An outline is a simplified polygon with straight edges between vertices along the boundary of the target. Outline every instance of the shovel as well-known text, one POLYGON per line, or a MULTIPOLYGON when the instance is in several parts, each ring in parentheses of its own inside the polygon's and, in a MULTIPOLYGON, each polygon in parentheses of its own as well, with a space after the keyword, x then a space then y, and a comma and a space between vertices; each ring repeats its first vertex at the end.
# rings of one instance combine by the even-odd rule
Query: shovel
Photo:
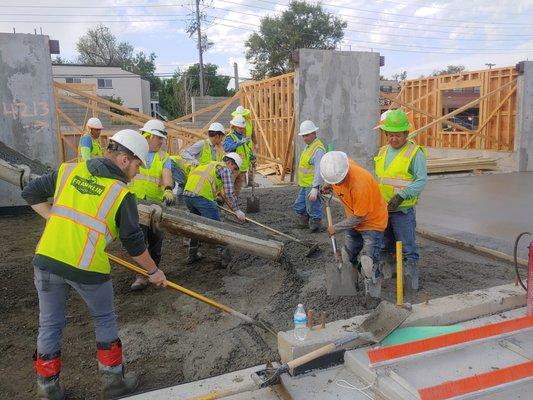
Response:
POLYGON ((282 365, 276 369, 269 369, 257 372, 252 374, 252 378, 259 383, 260 389, 276 383, 282 374, 301 366, 320 357, 335 351, 355 340, 360 339, 375 343, 379 343, 405 321, 411 312, 406 309, 383 300, 365 319, 358 328, 358 331, 340 338, 334 342, 313 351, 301 357, 297 358, 282 365))
MULTIPOLYGON (((332 234, 331 239, 335 259, 335 263, 326 263, 326 282, 327 294, 332 297, 345 296, 353 296, 357 294, 357 287, 358 273, 357 269, 353 267, 349 259, 349 256, 344 247, 339 251, 335 236, 332 234)), ((333 226, 333 222, 331 213, 330 202, 333 194, 331 194, 326 203, 326 214, 329 227, 333 226)))
POLYGON ((259 198, 256 198, 254 188, 255 190, 255 167, 253 164, 252 169, 252 180, 251 184, 252 198, 248 197, 247 200, 246 209, 246 213, 256 213, 260 211, 260 205, 259 198))

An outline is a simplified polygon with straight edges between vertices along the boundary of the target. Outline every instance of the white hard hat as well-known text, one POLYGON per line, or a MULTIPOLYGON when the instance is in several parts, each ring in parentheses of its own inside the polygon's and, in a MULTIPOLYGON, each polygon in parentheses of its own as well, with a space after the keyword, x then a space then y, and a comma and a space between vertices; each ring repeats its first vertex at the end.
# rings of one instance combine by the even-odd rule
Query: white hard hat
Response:
POLYGON ((238 154, 234 152, 230 152, 230 153, 225 154, 224 158, 225 157, 232 159, 237 165, 240 168, 242 164, 242 159, 239 154, 238 154))
POLYGON ((209 127, 208 131, 220 132, 224 133, 225 130, 223 125, 222 124, 218 122, 213 122, 209 127))
POLYGON ((152 120, 147 121, 144 125, 140 130, 142 132, 146 132, 154 135, 157 136, 165 138, 167 137, 167 133, 165 127, 165 126, 162 121, 156 119, 152 119, 152 120))
POLYGON ((138 132, 134 130, 130 129, 125 129, 117 132, 112 136, 109 139, 121 145, 133 153, 137 157, 139 158, 145 167, 146 159, 149 149, 148 141, 138 132))
POLYGON ((342 181, 346 176, 348 172, 349 166, 349 162, 346 153, 339 151, 331 151, 326 153, 325 153, 320 162, 320 172, 321 176, 326 183, 331 184, 336 184, 342 181))
POLYGON ((241 105, 239 105, 235 110, 236 113, 239 114, 243 114, 245 112, 245 108, 241 105))
POLYGON ((243 128, 246 126, 246 122, 243 116, 241 115, 236 115, 230 122, 230 124, 237 127, 243 128))
POLYGON ((101 119, 99 119, 95 117, 91 117, 93 118, 89 118, 86 124, 87 129, 88 128, 97 129, 103 129, 103 126, 100 120, 101 119))
POLYGON ((302 136, 305 135, 318 131, 319 128, 311 121, 309 120, 304 120, 300 125, 300 129, 298 135, 302 136))

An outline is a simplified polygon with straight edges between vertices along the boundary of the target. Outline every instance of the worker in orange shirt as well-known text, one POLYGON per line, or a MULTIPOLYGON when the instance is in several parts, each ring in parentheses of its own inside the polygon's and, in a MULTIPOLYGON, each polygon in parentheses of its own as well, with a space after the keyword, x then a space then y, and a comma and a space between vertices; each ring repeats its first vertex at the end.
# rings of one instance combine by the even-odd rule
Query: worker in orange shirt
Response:
POLYGON ((341 201, 345 209, 346 218, 332 226, 327 228, 327 234, 331 236, 336 233, 345 232, 345 248, 352 264, 363 275, 368 305, 377 306, 381 296, 382 275, 379 266, 380 251, 384 232, 387 226, 388 218, 387 206, 380 192, 378 184, 371 174, 352 160, 349 160, 346 154, 340 151, 330 151, 323 156, 320 163, 320 172, 325 184, 321 192, 330 194, 332 190, 341 201))

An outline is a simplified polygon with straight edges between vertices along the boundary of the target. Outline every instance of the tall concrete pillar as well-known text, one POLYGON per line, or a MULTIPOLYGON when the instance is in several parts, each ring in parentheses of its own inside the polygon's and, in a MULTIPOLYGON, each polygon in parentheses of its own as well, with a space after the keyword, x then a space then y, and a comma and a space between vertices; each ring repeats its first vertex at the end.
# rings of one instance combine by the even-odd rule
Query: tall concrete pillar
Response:
POLYGON ((518 77, 517 96, 517 105, 515 143, 515 150, 517 154, 519 171, 533 171, 533 61, 524 61, 519 64, 520 73, 518 77))
MULTIPOLYGON (((28 34, 22 34, 0 33, 0 141, 31 159, 39 161, 44 164, 55 167, 59 161, 56 133, 55 107, 53 94, 51 61, 48 36, 28 34)), ((15 188, 6 183, 0 182, 0 207, 25 205, 20 196, 20 189, 15 188)))
MULTIPOLYGON (((379 53, 324 50, 300 49, 298 55, 295 82, 296 132, 301 121, 310 119, 320 128, 319 135, 325 142, 333 144, 333 149, 346 152, 348 156, 367 169, 373 170, 373 157, 377 151, 379 134, 373 129, 379 119, 379 53)), ((305 144, 297 136, 296 140, 297 158, 305 144)))

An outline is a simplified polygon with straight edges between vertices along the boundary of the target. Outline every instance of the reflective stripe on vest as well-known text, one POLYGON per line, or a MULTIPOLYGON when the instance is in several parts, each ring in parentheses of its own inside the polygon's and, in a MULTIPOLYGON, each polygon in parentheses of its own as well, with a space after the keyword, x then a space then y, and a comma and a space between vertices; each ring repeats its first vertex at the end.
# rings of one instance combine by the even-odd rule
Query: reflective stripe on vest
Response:
POLYGON ((163 197, 164 191, 162 180, 162 175, 165 163, 169 157, 167 153, 162 150, 154 154, 150 168, 146 168, 140 167, 139 172, 135 177, 130 184, 130 191, 135 194, 137 198, 161 201, 163 197))
MULTIPOLYGON (((418 150, 421 149, 425 155, 425 149, 412 141, 408 141, 385 169, 385 163, 390 145, 383 146, 379 151, 377 156, 374 158, 375 162, 375 167, 381 193, 387 203, 397 194, 401 192, 413 182, 414 177, 409 171, 409 167, 418 150)), ((403 208, 415 206, 418 200, 418 196, 404 200, 399 206, 403 208)))
POLYGON ((313 182, 314 178, 315 166, 310 163, 315 153, 318 149, 322 149, 325 153, 325 148, 323 144, 320 139, 316 139, 304 149, 300 157, 298 168, 298 185, 301 187, 312 187, 313 182))
POLYGON ((186 184, 184 190, 205 198, 214 202, 217 192, 222 188, 222 181, 216 174, 217 168, 226 166, 224 163, 212 162, 211 163, 199 166, 193 169, 190 173, 186 184))
POLYGON ((211 149, 211 142, 209 139, 205 139, 203 145, 202 150, 200 156, 198 160, 199 164, 206 164, 212 161, 223 161, 224 153, 220 146, 214 146, 215 155, 215 159, 213 159, 213 153, 211 149))
POLYGON ((124 183, 113 178, 92 177, 85 163, 78 164, 66 164, 60 173, 50 217, 36 252, 65 263, 73 267, 100 273, 109 273, 110 265, 104 251, 107 244, 115 238, 118 232, 115 222, 115 216, 121 201, 128 192, 124 183))

